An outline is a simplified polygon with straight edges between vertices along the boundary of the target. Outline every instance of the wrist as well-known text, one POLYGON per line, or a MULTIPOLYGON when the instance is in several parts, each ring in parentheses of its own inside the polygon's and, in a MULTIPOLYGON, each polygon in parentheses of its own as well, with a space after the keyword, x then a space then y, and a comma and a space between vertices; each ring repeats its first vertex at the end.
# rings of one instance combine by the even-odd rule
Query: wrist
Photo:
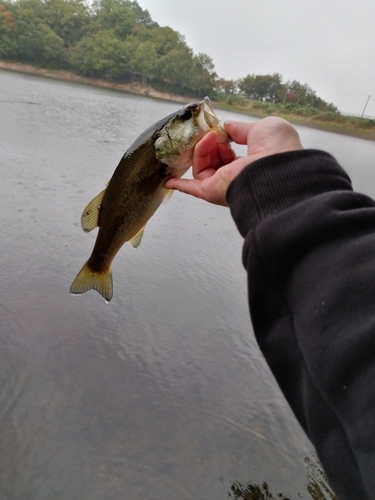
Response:
POLYGON ((331 155, 323 151, 302 149, 286 152, 264 157, 249 164, 231 183, 227 191, 226 199, 240 231, 243 237, 251 227, 253 227, 263 220, 272 216, 304 200, 328 191, 341 190, 352 190, 350 179, 345 172, 331 155))

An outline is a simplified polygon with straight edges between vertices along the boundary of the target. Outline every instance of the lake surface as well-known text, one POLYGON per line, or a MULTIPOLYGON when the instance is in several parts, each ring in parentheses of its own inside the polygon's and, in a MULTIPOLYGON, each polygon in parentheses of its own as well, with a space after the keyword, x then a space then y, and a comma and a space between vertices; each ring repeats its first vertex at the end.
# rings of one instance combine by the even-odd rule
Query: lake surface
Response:
MULTIPOLYGON (((241 497, 230 493, 232 484, 267 483, 274 496, 280 493, 291 499, 312 499, 306 488, 321 477, 312 448, 280 392, 254 340, 247 306, 246 277, 241 262, 242 241, 227 210, 175 192, 168 204, 161 207, 149 223, 139 250, 125 244, 114 262, 114 298, 109 305, 94 291, 77 298, 69 294, 69 285, 91 252, 96 235, 81 232, 80 215, 87 202, 103 189, 128 146, 145 128, 180 107, 176 104, 0 70, 0 203, 1 223, 0 258, 0 499, 122 500, 216 500, 241 497)), ((375 197, 375 143, 305 128, 298 129, 305 146, 324 149, 334 154, 350 174, 357 189, 375 197)), ((221 119, 252 120, 226 112, 217 112, 221 119)))

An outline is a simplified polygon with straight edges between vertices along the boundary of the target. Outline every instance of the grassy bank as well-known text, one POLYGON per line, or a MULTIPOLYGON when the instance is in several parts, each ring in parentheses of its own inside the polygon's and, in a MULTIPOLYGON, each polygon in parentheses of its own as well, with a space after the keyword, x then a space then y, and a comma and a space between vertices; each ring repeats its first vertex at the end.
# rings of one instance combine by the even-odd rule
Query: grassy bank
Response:
POLYGON ((240 96, 223 96, 223 99, 215 103, 215 107, 261 118, 268 116, 279 116, 295 124, 299 125, 333 132, 375 141, 375 120, 357 117, 343 115, 338 113, 328 112, 322 112, 314 108, 305 106, 301 106, 291 103, 284 105, 250 100, 240 96))
MULTIPOLYGON (((375 120, 365 119, 328 112, 321 112, 313 108, 289 103, 285 105, 268 103, 260 101, 255 101, 239 96, 228 96, 224 94, 214 102, 214 107, 254 117, 262 118, 268 116, 279 116, 297 125, 320 129, 333 132, 375 141, 375 120)), ((116 90, 184 104, 197 99, 193 96, 189 97, 159 91, 149 86, 143 86, 139 82, 125 83, 116 83, 104 80, 84 77, 66 71, 41 68, 25 64, 0 60, 0 69, 36 75, 72 82, 116 90)))

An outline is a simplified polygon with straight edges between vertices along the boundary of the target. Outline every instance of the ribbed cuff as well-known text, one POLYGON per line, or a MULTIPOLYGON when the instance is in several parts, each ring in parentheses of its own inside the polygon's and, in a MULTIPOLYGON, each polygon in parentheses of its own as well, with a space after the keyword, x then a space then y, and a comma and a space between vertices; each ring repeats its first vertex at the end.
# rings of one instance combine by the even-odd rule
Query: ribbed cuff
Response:
POLYGON ((263 220, 272 216, 311 197, 330 191, 345 190, 352 190, 350 178, 331 155, 323 151, 308 149, 277 154, 265 157, 250 164, 232 181, 227 192, 227 201, 234 219, 241 234, 245 237, 249 230, 263 220))

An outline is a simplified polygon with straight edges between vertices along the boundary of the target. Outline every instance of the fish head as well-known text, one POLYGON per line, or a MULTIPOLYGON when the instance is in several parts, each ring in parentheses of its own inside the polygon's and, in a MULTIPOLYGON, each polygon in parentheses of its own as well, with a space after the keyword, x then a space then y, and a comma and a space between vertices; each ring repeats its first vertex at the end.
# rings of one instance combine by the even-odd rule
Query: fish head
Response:
POLYGON ((169 116, 167 120, 159 130, 155 134, 154 146, 156 158, 168 166, 170 174, 174 176, 180 176, 188 170, 192 164, 193 152, 195 146, 200 139, 206 134, 211 131, 216 131, 219 142, 229 142, 230 138, 226 131, 221 126, 219 120, 211 106, 209 98, 205 97, 202 101, 188 104, 174 114, 169 116))

